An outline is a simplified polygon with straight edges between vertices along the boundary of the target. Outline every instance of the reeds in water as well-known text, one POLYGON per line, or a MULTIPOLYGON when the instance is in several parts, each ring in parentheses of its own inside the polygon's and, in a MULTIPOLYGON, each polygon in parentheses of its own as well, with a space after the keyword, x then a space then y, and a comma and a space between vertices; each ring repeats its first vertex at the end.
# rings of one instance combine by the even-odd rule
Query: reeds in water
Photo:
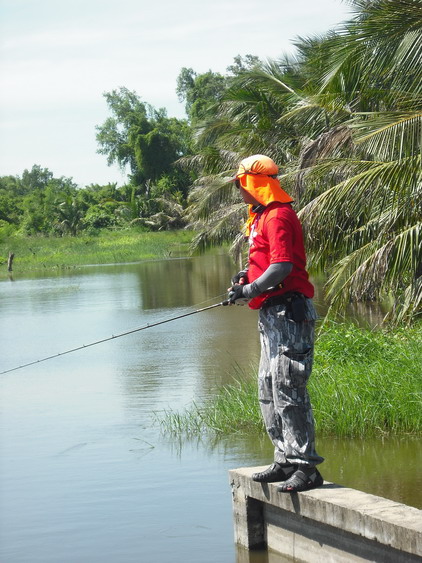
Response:
MULTIPOLYGON (((327 323, 317 339, 314 368, 309 387, 318 433, 341 436, 369 436, 379 434, 419 434, 422 430, 422 325, 395 331, 378 331, 359 328, 352 324, 341 324, 327 323)), ((187 435, 206 433, 222 434, 263 431, 257 396, 256 366, 248 373, 237 374, 234 382, 218 390, 214 396, 201 404, 194 403, 183 412, 166 411, 157 416, 165 432, 187 435)))

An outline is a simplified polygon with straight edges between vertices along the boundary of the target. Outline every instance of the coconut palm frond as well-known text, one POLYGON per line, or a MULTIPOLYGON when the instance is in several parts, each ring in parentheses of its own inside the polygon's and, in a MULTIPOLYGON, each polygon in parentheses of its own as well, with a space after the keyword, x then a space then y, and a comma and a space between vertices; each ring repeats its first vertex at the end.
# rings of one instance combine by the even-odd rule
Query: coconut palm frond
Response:
POLYGON ((410 323, 413 320, 421 319, 422 303, 422 276, 418 277, 414 283, 410 284, 403 292, 400 299, 396 300, 392 309, 386 316, 386 319, 392 324, 398 325, 404 322, 410 323))
POLYGON ((178 217, 182 215, 184 211, 183 207, 178 201, 171 197, 172 196, 167 195, 166 197, 158 197, 153 199, 161 206, 163 211, 167 211, 170 216, 178 217))
POLYGON ((293 95, 295 100, 301 99, 301 94, 286 82, 287 77, 282 66, 281 66, 274 60, 271 59, 261 64, 239 78, 238 83, 244 86, 256 85, 257 83, 267 91, 275 90, 280 93, 287 93, 293 95))
POLYGON ((305 185, 306 171, 313 167, 319 159, 325 159, 329 156, 334 156, 346 148, 351 146, 351 134, 349 129, 344 126, 340 126, 334 128, 327 132, 320 135, 313 141, 304 146, 299 157, 298 168, 294 190, 300 206, 302 195, 305 190, 305 185))
POLYGON ((391 233, 389 238, 381 244, 377 239, 370 242, 348 255, 334 268, 330 277, 327 282, 327 294, 331 301, 333 311, 343 310, 349 302, 367 300, 380 300, 393 296, 395 316, 408 316, 410 310, 417 311, 421 301, 421 289, 420 285, 422 256, 422 224, 418 223, 398 233, 391 233))
MULTIPOLYGON (((364 202, 369 202, 371 209, 376 201, 385 201, 389 193, 396 194, 395 205, 401 205, 399 197, 414 196, 420 174, 421 156, 414 156, 399 160, 383 162, 367 162, 353 163, 357 173, 338 184, 326 190, 303 208, 299 214, 304 223, 308 225, 308 229, 316 229, 319 223, 325 225, 330 224, 334 221, 338 222, 341 216, 348 217, 361 215, 366 206, 364 202)), ((349 166, 346 159, 342 166, 349 166)), ((324 168, 330 165, 330 163, 325 163, 324 168)))
POLYGON ((314 120, 320 118, 321 114, 325 115, 324 110, 319 103, 310 101, 310 99, 308 102, 301 100, 301 102, 293 106, 285 112, 283 114, 278 120, 277 123, 283 123, 284 122, 296 125, 298 116, 305 116, 305 118, 302 117, 303 123, 305 125, 312 122, 314 120))
POLYGON ((209 123, 197 128, 196 135, 196 140, 198 151, 201 152, 208 147, 217 147, 220 145, 219 140, 228 133, 232 133, 233 127, 233 123, 225 118, 218 118, 209 123))
POLYGON ((299 170, 309 168, 315 165, 317 161, 327 159, 328 156, 335 156, 340 153, 342 149, 351 145, 351 133, 348 127, 341 125, 340 126, 333 128, 327 132, 322 134, 315 140, 304 146, 300 156, 299 165, 299 170))
POLYGON ((385 90, 393 87, 397 90, 405 91, 420 87, 421 83, 420 64, 416 64, 421 58, 421 30, 422 12, 421 3, 410 0, 391 1, 387 0, 376 0, 369 2, 356 2, 356 15, 343 25, 336 36, 332 38, 331 45, 327 45, 326 54, 329 62, 323 75, 322 90, 334 87, 340 90, 342 80, 348 85, 343 91, 355 94, 359 87, 361 92, 374 83, 374 76, 385 90))
POLYGON ((245 210, 244 205, 240 205, 223 208, 216 209, 208 218, 208 221, 203 224, 198 234, 193 240, 191 244, 191 252, 204 250, 213 246, 217 246, 229 240, 233 240, 238 236, 241 225, 245 219, 245 210))
POLYGON ((197 154, 180 158, 176 161, 176 165, 187 170, 193 170, 197 172, 202 172, 205 176, 206 174, 225 175, 229 175, 239 160, 238 155, 232 151, 225 150, 214 147, 208 147, 197 153, 197 154))
POLYGON ((383 245, 380 249, 377 241, 372 241, 350 253, 336 264, 326 284, 327 290, 327 294, 335 308, 345 307, 350 302, 354 300, 374 300, 378 298, 378 286, 374 277, 385 273, 387 261, 386 256, 388 253, 389 245, 383 245))
POLYGON ((393 83, 396 88, 405 88, 410 91, 418 92, 422 92, 422 70, 420 62, 422 59, 422 36, 419 29, 413 29, 405 34, 396 52, 395 60, 391 72, 393 79, 393 83))
POLYGON ((216 217, 214 212, 222 208, 230 208, 233 206, 239 205, 238 190, 234 187, 232 183, 227 183, 227 179, 215 177, 202 177, 197 181, 195 186, 190 195, 190 204, 187 210, 186 215, 189 221, 193 222, 198 221, 209 221, 212 216, 216 217))
POLYGON ((358 115, 355 122, 349 125, 355 130, 354 139, 356 143, 361 144, 368 154, 374 155, 378 158, 384 160, 398 158, 411 154, 422 151, 421 134, 422 136, 422 110, 404 114, 400 112, 385 112, 381 114, 374 114, 364 121, 360 120, 358 115))
MULTIPOLYGON (((339 260, 335 267, 339 272, 339 277, 343 275, 341 259, 353 258, 353 253, 375 240, 379 246, 394 233, 399 232, 417 223, 421 215, 421 191, 415 179, 414 169, 420 166, 420 159, 407 159, 399 162, 385 163, 374 163, 370 162, 355 164, 355 171, 359 172, 326 190, 316 197, 299 212, 307 242, 308 258, 311 266, 324 269, 331 268, 339 260), (401 183, 403 178, 408 181, 401 183)), ((360 270, 361 275, 368 276, 367 270, 360 270)), ((397 268, 394 275, 398 276, 397 268)))

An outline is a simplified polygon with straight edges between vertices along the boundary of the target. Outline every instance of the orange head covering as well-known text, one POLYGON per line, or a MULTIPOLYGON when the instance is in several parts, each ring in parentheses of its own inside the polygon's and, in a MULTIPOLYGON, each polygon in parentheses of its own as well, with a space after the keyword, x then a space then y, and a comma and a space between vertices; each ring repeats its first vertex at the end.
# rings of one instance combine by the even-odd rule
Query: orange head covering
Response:
MULTIPOLYGON (((282 203, 291 203, 293 200, 281 187, 279 180, 277 179, 278 167, 272 159, 264 155, 257 154, 244 159, 240 163, 235 179, 239 181, 242 188, 261 204, 266 206, 275 201, 282 203)), ((250 227, 256 214, 252 210, 253 205, 249 205, 249 218, 246 224, 246 234, 249 234, 250 227)))

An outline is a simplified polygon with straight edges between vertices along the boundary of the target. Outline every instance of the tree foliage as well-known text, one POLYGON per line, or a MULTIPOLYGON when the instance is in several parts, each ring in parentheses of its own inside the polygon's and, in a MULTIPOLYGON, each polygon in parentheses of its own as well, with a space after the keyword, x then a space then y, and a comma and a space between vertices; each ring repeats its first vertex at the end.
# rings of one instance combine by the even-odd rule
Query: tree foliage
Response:
POLYGON ((327 294, 333 309, 339 310, 352 301, 393 299, 390 317, 396 320, 413 319, 420 314, 422 297, 421 202, 421 156, 422 106, 421 102, 422 4, 414 0, 353 0, 354 17, 337 31, 318 38, 296 40, 297 56, 263 63, 236 77, 201 131, 196 155, 183 163, 203 171, 197 185, 209 187, 192 191, 191 217, 200 232, 196 240, 203 245, 234 237, 234 225, 241 220, 243 211, 233 204, 233 186, 225 181, 241 158, 254 153, 268 154, 281 165, 282 182, 294 196, 305 230, 309 258, 313 268, 328 272, 327 294))
POLYGON ((260 63, 260 58, 249 54, 244 57, 239 55, 235 57, 232 64, 227 69, 227 74, 223 75, 210 70, 204 73, 197 73, 191 68, 182 67, 177 80, 176 92, 180 102, 185 102, 185 110, 191 125, 195 128, 200 126, 205 121, 209 121, 209 116, 218 110, 218 106, 224 97, 225 93, 232 83, 234 78, 247 72, 260 63))
POLYGON ((108 165, 116 164, 123 169, 129 168, 130 174, 130 182, 140 189, 145 186, 147 181, 155 182, 164 176, 176 178, 182 190, 186 191, 190 178, 186 173, 184 178, 173 166, 174 162, 179 158, 189 153, 191 141, 191 132, 186 121, 168 117, 164 109, 155 110, 152 106, 141 101, 137 94, 124 88, 103 94, 112 114, 101 126, 97 126, 97 139, 99 146, 98 152, 107 156, 108 165))

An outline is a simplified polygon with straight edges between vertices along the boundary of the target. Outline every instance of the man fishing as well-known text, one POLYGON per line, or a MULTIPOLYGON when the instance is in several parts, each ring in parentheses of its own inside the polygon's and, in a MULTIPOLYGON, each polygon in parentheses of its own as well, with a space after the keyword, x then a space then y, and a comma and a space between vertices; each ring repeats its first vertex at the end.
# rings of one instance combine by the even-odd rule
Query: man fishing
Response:
POLYGON ((233 277, 228 299, 231 305, 240 299, 248 299, 250 308, 259 310, 258 326, 261 344, 261 356, 259 368, 259 398, 261 410, 267 432, 275 447, 274 462, 264 471, 253 474, 252 479, 259 482, 281 482, 277 489, 282 492, 298 492, 322 486, 323 479, 316 466, 324 461, 317 453, 314 444, 314 421, 309 397, 306 386, 312 369, 316 313, 312 301, 314 289, 308 278, 301 225, 291 205, 293 200, 281 187, 277 178, 278 167, 272 159, 263 155, 253 155, 241 161, 234 181, 245 203, 249 204, 249 218, 246 225, 246 235, 249 241, 249 254, 248 267, 233 277))

